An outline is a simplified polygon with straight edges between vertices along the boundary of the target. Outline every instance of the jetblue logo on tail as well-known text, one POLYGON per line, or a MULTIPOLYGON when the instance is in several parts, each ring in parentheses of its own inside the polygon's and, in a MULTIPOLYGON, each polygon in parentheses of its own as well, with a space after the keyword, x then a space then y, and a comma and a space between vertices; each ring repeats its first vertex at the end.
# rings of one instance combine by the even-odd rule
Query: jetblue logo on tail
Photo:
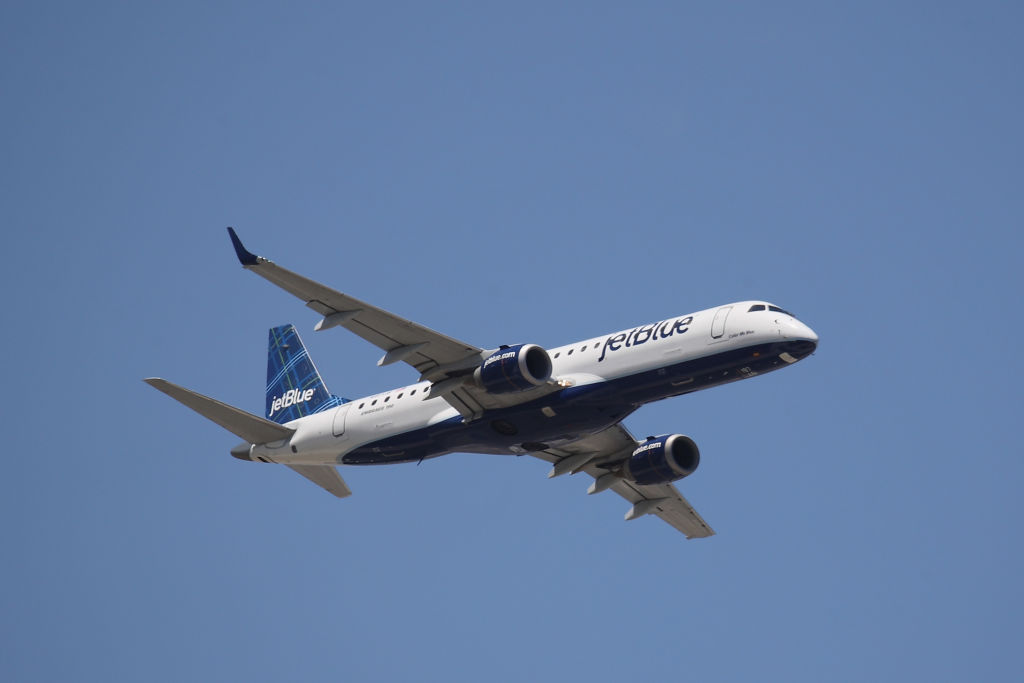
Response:
POLYGON ((281 425, 340 405, 346 401, 330 393, 313 363, 295 329, 291 324, 269 329, 267 377, 265 396, 265 416, 281 425))
POLYGON ((315 389, 309 389, 303 390, 293 389, 288 391, 282 396, 273 398, 271 404, 271 409, 268 417, 271 417, 280 410, 301 403, 308 401, 315 395, 315 389))

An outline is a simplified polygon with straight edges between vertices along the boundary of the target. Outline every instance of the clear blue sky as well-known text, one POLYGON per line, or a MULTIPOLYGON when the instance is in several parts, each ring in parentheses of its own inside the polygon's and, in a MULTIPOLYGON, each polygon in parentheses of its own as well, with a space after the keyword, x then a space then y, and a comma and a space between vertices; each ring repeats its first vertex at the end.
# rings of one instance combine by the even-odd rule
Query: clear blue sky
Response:
POLYGON ((1024 15, 1018 3, 632 3, 280 3, 6 3, 0 11, 0 179, 5 323, 4 468, 0 483, 0 678, 15 681, 204 680, 1019 681, 1022 597, 1021 297, 1024 15), (702 468, 679 486, 720 535, 691 543, 654 518, 624 523, 625 503, 610 493, 588 497, 581 477, 546 480, 546 464, 527 458, 454 455, 417 465, 344 470, 355 496, 340 502, 283 468, 239 462, 227 455, 237 439, 142 384, 157 374, 258 413, 263 405, 266 328, 296 322, 333 391, 355 397, 415 379, 406 367, 375 368, 378 350, 341 331, 313 334, 314 313, 238 266, 223 227, 234 224, 252 250, 350 293, 481 347, 528 341, 550 346, 738 299, 764 297, 799 313, 823 338, 817 355, 780 373, 649 406, 626 420, 635 434, 686 432, 702 446, 702 468))

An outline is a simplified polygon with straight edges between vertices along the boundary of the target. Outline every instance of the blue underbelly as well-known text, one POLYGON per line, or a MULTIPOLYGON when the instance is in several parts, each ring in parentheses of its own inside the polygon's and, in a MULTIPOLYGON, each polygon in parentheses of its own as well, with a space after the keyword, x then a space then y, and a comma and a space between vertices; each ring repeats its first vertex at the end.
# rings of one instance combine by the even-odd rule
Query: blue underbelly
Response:
POLYGON ((504 409, 486 412, 481 418, 465 424, 459 416, 434 425, 360 446, 342 457, 343 464, 379 464, 417 461, 454 452, 510 454, 538 451, 568 443, 616 424, 643 404, 763 374, 788 365, 779 355, 787 352, 793 360, 802 358, 814 351, 813 342, 782 341, 732 350, 596 384, 567 388, 531 402, 504 409))

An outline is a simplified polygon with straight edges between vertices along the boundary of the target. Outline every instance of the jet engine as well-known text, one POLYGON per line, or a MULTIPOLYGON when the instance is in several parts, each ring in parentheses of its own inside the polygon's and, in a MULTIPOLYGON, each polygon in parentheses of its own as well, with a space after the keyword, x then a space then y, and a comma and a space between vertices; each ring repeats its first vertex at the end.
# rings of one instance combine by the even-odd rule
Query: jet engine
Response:
POLYGON ((697 469, 700 460, 699 449, 690 437, 678 434, 651 437, 638 446, 623 466, 622 473, 627 479, 643 485, 665 484, 681 479, 691 474, 697 469))
POLYGON ((498 394, 518 392, 543 385, 551 378, 552 362, 546 350, 539 346, 531 344, 521 344, 513 346, 504 346, 486 359, 474 373, 474 378, 477 384, 488 392, 498 394))

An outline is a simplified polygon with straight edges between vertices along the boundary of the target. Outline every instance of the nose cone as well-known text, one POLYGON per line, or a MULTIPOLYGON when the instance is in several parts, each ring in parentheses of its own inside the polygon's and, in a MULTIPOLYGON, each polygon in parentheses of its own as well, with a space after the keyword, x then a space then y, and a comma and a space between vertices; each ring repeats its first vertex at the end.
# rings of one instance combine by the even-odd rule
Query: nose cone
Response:
POLYGON ((789 319, 781 324, 781 331, 784 338, 793 340, 810 342, 816 345, 819 339, 818 335, 808 326, 800 321, 795 319, 789 319))
POLYGON ((819 338, 813 330, 803 323, 792 318, 780 324, 780 332, 785 341, 786 352, 781 357, 789 363, 808 357, 815 352, 819 338))

